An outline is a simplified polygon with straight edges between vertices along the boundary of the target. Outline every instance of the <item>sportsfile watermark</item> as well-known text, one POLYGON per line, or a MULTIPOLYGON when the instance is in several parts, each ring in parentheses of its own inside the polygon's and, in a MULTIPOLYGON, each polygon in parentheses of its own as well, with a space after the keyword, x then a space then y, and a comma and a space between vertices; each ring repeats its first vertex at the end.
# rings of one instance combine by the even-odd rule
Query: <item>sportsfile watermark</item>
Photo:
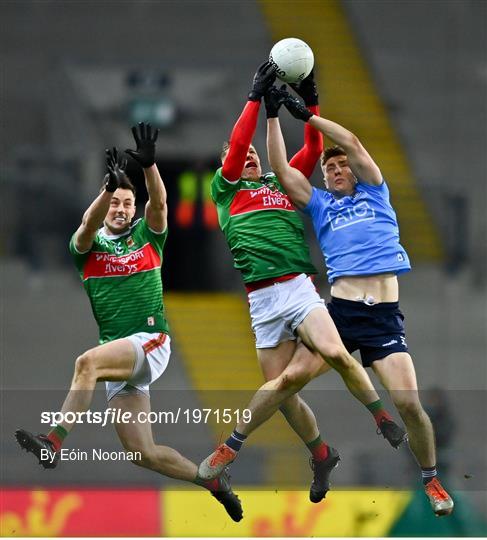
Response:
POLYGON ((237 409, 225 408, 221 409, 203 408, 185 408, 179 407, 174 410, 158 411, 140 411, 136 413, 110 407, 102 411, 65 412, 55 411, 41 411, 41 423, 53 427, 65 422, 69 424, 94 424, 102 427, 112 424, 146 423, 151 424, 205 424, 211 422, 226 424, 238 423, 242 422, 248 424, 252 418, 252 412, 248 409, 237 409))
POLYGON ((62 448, 57 452, 51 451, 47 449, 40 449, 40 460, 52 464, 58 461, 69 461, 73 462, 88 461, 100 461, 104 462, 111 461, 137 461, 142 459, 142 454, 139 450, 134 452, 128 451, 111 451, 98 448, 94 448, 88 451, 77 448, 62 448))
MULTIPOLYGON (((85 484, 92 482, 117 488, 123 485, 121 478, 132 484, 146 482, 147 472, 134 467, 131 462, 139 460, 126 452, 143 450, 133 440, 133 432, 152 433, 154 444, 172 447, 197 465, 212 452, 219 443, 227 440, 235 430, 248 436, 230 473, 236 486, 243 485, 266 490, 271 480, 273 488, 308 489, 313 476, 308 466, 308 448, 279 410, 266 422, 257 407, 264 395, 253 401, 255 389, 201 391, 197 396, 193 389, 169 388, 151 389, 151 409, 130 409, 122 402, 107 402, 105 389, 101 385, 96 391, 89 411, 73 416, 72 412, 64 418, 61 406, 66 396, 65 389, 43 390, 7 390, 2 393, 2 421, 6 437, 0 437, 0 472, 5 483, 29 486, 58 484, 60 476, 38 472, 38 462, 32 454, 23 454, 14 433, 19 429, 35 434, 48 435, 56 424, 66 427, 70 434, 64 439, 58 459, 70 482, 85 484), (131 442, 126 446, 119 439, 119 432, 131 442)), ((421 472, 406 440, 396 450, 377 428, 376 420, 369 410, 342 387, 342 381, 336 380, 339 389, 325 387, 305 388, 298 394, 313 412, 322 439, 339 453, 341 461, 331 478, 334 485, 372 487, 379 489, 416 489, 422 485, 421 472)), ((487 406, 487 392, 483 390, 455 390, 421 389, 421 402, 436 429, 437 470, 447 489, 458 489, 467 492, 485 492, 487 484, 487 424, 484 417, 487 406)), ((379 392, 384 406, 401 430, 407 428, 388 393, 379 392)), ((394 395, 397 402, 408 402, 416 393, 403 391, 394 395)))

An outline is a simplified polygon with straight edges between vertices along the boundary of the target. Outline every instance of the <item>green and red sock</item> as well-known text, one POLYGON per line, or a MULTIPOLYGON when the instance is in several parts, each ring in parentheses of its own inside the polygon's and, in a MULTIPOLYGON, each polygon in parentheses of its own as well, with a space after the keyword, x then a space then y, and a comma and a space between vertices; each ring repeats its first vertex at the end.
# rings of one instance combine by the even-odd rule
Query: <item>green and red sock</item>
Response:
POLYGON ((381 421, 384 419, 391 421, 393 420, 389 413, 385 409, 381 399, 379 399, 367 405, 367 409, 372 413, 376 422, 377 426, 381 427, 380 426, 381 421))
POLYGON ((322 440, 321 435, 318 435, 318 437, 312 441, 306 444, 311 453, 314 460, 317 461, 323 461, 327 459, 329 451, 328 445, 322 440))
POLYGON ((58 452, 60 449, 64 440, 68 434, 67 430, 61 426, 56 426, 48 433, 47 438, 52 444, 55 452, 58 452))
POLYGON ((202 478, 197 474, 196 479, 195 477, 194 483, 210 491, 211 492, 218 491, 220 486, 220 482, 218 477, 214 479, 210 480, 207 480, 202 478))

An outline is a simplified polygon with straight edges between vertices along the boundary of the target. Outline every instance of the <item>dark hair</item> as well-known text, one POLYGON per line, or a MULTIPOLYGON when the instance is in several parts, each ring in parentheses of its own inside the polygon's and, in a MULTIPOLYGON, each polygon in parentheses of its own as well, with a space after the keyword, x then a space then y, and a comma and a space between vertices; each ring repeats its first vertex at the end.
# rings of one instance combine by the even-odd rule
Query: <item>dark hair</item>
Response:
POLYGON ((136 189, 129 177, 124 173, 120 181, 119 188, 124 189, 126 189, 131 190, 135 198, 136 194, 136 189))
POLYGON ((341 146, 335 145, 336 146, 326 148, 322 154, 321 157, 321 165, 324 166, 328 160, 332 157, 343 155, 345 156, 347 155, 345 151, 341 146))
MULTIPOLYGON (((123 173, 123 175, 120 175, 120 182, 118 188, 123 189, 131 190, 135 198, 136 196, 136 189, 135 187, 126 173, 123 173)), ((106 175, 103 181, 103 184, 100 190, 100 193, 104 190, 108 175, 106 175)))

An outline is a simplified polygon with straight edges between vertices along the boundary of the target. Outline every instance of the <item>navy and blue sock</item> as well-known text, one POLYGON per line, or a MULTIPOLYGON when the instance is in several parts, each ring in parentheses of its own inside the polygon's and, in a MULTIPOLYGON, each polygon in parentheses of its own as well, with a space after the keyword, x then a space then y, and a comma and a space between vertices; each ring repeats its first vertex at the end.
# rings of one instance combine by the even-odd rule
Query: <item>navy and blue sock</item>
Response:
POLYGON ((240 433, 236 430, 234 430, 230 436, 225 442, 226 445, 232 449, 237 452, 241 449, 242 445, 245 441, 247 437, 247 436, 240 433))
POLYGON ((425 485, 431 481, 431 480, 437 476, 437 473, 436 466, 432 466, 434 467, 423 467, 421 468, 422 478, 423 484, 425 485))

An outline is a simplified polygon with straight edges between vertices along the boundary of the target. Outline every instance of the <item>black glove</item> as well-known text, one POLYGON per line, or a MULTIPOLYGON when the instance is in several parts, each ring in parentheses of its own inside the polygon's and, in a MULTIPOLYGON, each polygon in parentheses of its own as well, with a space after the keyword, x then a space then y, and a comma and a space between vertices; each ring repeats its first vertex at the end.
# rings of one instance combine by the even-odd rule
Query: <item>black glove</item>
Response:
POLYGON ((153 130, 151 124, 146 124, 142 122, 138 124, 138 131, 136 126, 132 126, 132 133, 134 137, 136 145, 136 150, 127 149, 125 152, 133 158, 144 168, 150 168, 155 162, 155 142, 157 139, 159 133, 159 129, 153 130))
POLYGON ((270 88, 274 82, 276 78, 276 70, 275 66, 268 61, 261 64, 254 75, 252 89, 248 95, 248 99, 251 101, 260 101, 262 97, 266 92, 270 88))
POLYGON ((285 99, 283 103, 290 113, 296 118, 307 122, 313 115, 298 99, 290 96, 285 99))
POLYGON ((274 118, 278 117, 278 111, 285 99, 291 96, 289 94, 286 90, 286 85, 284 84, 279 89, 273 86, 265 93, 264 98, 267 118, 274 118))
POLYGON ((309 75, 305 78, 299 83, 291 83, 290 85, 293 89, 299 96, 303 98, 304 102, 307 107, 311 106, 318 105, 318 93, 316 83, 314 79, 314 71, 312 70, 309 75))
POLYGON ((106 178, 105 190, 111 193, 115 192, 119 186, 122 178, 125 174, 126 164, 127 166, 127 160, 118 154, 118 148, 114 147, 111 150, 106 148, 106 163, 108 171, 106 178))

